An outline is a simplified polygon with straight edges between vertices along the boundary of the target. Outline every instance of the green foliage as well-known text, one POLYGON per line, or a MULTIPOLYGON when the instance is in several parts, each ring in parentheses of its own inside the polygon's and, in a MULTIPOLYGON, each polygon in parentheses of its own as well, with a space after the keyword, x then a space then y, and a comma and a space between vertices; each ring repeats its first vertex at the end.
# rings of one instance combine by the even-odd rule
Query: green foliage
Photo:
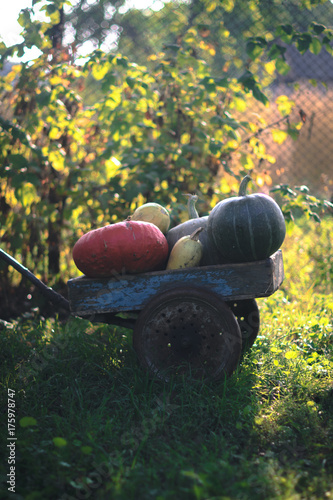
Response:
POLYGON ((283 246, 285 258, 287 291, 288 296, 294 300, 301 296, 308 297, 315 291, 330 294, 333 290, 333 273, 332 250, 332 233, 333 225, 332 218, 328 217, 322 220, 320 225, 311 218, 299 220, 296 225, 294 222, 287 222, 288 232, 283 246))
POLYGON ((293 190, 289 185, 283 184, 275 186, 270 191, 280 195, 282 200, 281 203, 283 212, 286 220, 296 220, 301 216, 305 215, 313 219, 317 222, 321 222, 320 214, 324 212, 332 213, 333 209, 333 204, 327 200, 320 199, 310 194, 309 188, 306 185, 296 186, 293 190))

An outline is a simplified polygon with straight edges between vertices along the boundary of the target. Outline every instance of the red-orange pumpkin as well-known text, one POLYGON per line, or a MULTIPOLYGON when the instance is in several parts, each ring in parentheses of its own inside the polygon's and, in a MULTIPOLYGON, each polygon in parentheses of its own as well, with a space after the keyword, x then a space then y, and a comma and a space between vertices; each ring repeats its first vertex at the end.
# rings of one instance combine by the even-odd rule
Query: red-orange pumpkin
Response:
POLYGON ((154 224, 141 221, 124 221, 90 231, 82 236, 75 244, 73 250, 73 259, 78 269, 88 277, 109 277, 121 273, 139 273, 164 269, 168 255, 168 244, 164 235, 154 224))

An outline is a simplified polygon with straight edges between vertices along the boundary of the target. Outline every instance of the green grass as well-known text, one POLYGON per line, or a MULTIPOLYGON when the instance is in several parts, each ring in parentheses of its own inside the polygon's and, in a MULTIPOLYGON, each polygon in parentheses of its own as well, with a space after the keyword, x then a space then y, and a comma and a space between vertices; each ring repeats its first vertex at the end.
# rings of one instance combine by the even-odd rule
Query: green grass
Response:
MULTIPOLYGON (((328 254, 333 234, 333 221, 323 221, 321 228, 307 223, 290 230, 283 247, 285 263, 286 279, 281 289, 268 299, 258 299, 261 317, 261 329, 252 350, 246 354, 233 376, 217 383, 173 379, 167 383, 149 379, 138 366, 131 344, 131 333, 125 329, 93 324, 73 317, 64 325, 56 319, 43 319, 34 310, 30 315, 0 326, 1 392, 5 425, 7 421, 7 388, 15 390, 16 418, 15 467, 16 491, 8 498, 33 500, 98 499, 144 500, 309 499, 333 498, 333 302, 332 294, 333 253, 328 254)), ((1 474, 6 498, 9 450, 6 425, 1 436, 1 474)))

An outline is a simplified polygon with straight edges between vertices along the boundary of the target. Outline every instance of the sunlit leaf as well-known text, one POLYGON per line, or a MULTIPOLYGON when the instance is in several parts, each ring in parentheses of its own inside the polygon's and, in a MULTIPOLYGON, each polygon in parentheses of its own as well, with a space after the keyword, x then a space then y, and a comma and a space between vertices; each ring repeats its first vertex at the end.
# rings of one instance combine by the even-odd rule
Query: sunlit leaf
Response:
POLYGON ((242 166, 247 170, 251 170, 254 168, 254 164, 253 160, 250 155, 246 154, 242 154, 240 159, 241 163, 242 166))
POLYGON ((297 358, 299 354, 298 351, 292 350, 285 352, 285 358, 288 359, 295 359, 297 358))
POLYGON ((309 47, 310 52, 314 53, 313 54, 317 55, 321 52, 322 46, 322 45, 319 39, 317 38, 312 38, 312 40, 309 47))
POLYGON ((53 168, 58 171, 62 171, 64 169, 65 165, 65 159, 63 155, 58 151, 50 151, 49 156, 49 160, 52 165, 53 168))
POLYGON ((28 182, 26 182, 26 183, 16 190, 16 195, 18 199, 22 204, 23 207, 29 207, 33 202, 37 202, 39 199, 36 188, 32 183, 28 182))
POLYGON ((209 13, 213 12, 216 8, 217 7, 217 3, 215 1, 211 1, 207 4, 206 11, 209 13))
POLYGON ((107 178, 110 179, 114 177, 114 176, 118 174, 121 166, 121 163, 114 157, 111 158, 105 161, 105 167, 107 178))
POLYGON ((191 137, 189 133, 186 133, 182 134, 182 135, 180 139, 180 143, 186 145, 184 144, 189 144, 191 139, 191 137))
POLYGON ((295 102, 285 95, 280 95, 275 101, 277 105, 279 111, 282 116, 286 116, 290 114, 292 110, 295 105, 295 102))
POLYGON ((273 129, 271 130, 273 141, 276 142, 278 144, 282 144, 286 139, 288 137, 288 133, 286 131, 277 129, 273 129))

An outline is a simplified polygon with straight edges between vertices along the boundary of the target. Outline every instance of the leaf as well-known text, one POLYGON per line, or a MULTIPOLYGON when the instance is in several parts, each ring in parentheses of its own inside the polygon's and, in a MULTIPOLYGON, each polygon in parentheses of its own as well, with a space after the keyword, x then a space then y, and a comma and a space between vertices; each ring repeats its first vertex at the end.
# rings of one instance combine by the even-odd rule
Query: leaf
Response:
POLYGON ((281 27, 282 31, 288 35, 292 35, 294 31, 293 27, 291 26, 293 25, 288 24, 286 25, 281 25, 281 27))
POLYGON ((27 417, 22 417, 19 421, 20 428, 21 427, 25 428, 28 427, 35 426, 37 425, 37 421, 36 419, 32 417, 26 416, 27 417))
POLYGON ((278 26, 275 32, 275 36, 280 39, 284 42, 289 44, 292 40, 294 33, 294 28, 289 24, 285 24, 287 25, 282 25, 278 26))
POLYGON ((187 144, 189 144, 191 139, 191 135, 188 133, 183 133, 180 138, 180 143, 184 145, 187 144))
POLYGON ((310 211, 309 212, 309 216, 315 220, 316 222, 321 223, 321 219, 317 213, 310 211))
POLYGON ((273 60, 281 57, 284 58, 284 55, 286 51, 286 47, 283 46, 276 43, 274 43, 270 48, 268 52, 268 55, 269 59, 273 60))
POLYGON ((271 130, 273 141, 280 145, 287 139, 288 135, 288 134, 286 131, 277 129, 273 129, 271 130))
POLYGON ((18 169, 26 168, 28 165, 28 161, 23 155, 17 154, 10 154, 8 157, 9 162, 10 162, 15 170, 20 170, 18 169))
POLYGON ((309 49, 313 39, 311 35, 308 33, 302 33, 302 34, 298 36, 296 43, 297 48, 300 53, 303 54, 309 49))
POLYGON ((295 186, 295 190, 296 190, 304 194, 308 194, 310 192, 309 188, 305 185, 300 185, 302 186, 295 186))
POLYGON ((27 8, 23 9, 22 9, 18 17, 18 22, 23 28, 31 23, 31 16, 30 18, 31 9, 27 8))
POLYGON ((199 83, 203 85, 208 92, 215 92, 216 90, 216 85, 214 79, 208 76, 204 77, 199 83))
POLYGON ((288 74, 290 70, 290 66, 288 64, 284 59, 280 58, 279 57, 276 61, 276 70, 277 70, 279 74, 284 75, 288 74))
POLYGON ((269 100, 261 90, 258 85, 252 73, 248 70, 246 71, 245 71, 243 75, 238 79, 239 83, 243 84, 245 90, 248 91, 252 91, 253 96, 259 101, 266 105, 269 103, 269 100))
POLYGON ((316 55, 317 55, 321 52, 322 46, 322 45, 319 39, 317 38, 312 38, 312 40, 309 48, 310 52, 316 55))
POLYGON ((91 446, 82 446, 81 449, 82 453, 84 453, 86 455, 92 454, 91 453, 93 449, 91 446))
POLYGON ((295 102, 285 95, 280 95, 275 101, 277 105, 279 111, 282 116, 288 116, 291 112, 295 105, 295 102))
POLYGON ((232 11, 234 8, 234 0, 223 0, 223 2, 220 2, 220 4, 226 12, 232 12, 232 11))
POLYGON ((289 136, 294 140, 297 140, 299 136, 299 130, 289 127, 288 127, 287 131, 289 136))
POLYGON ((37 191, 35 187, 32 183, 28 182, 27 181, 24 185, 16 190, 16 196, 20 202, 21 202, 23 207, 28 207, 34 202, 39 201, 39 197, 37 193, 37 191))
POLYGON ((317 22, 312 22, 310 26, 311 26, 311 28, 316 35, 320 35, 322 32, 326 30, 326 27, 324 25, 316 23, 317 22))
POLYGON ((92 71, 91 72, 94 79, 98 81, 104 79, 108 72, 110 68, 110 67, 108 63, 104 63, 103 65, 98 64, 94 64, 92 67, 92 71))
POLYGON ((260 89, 257 85, 252 91, 254 97, 260 102, 265 105, 265 106, 269 104, 269 100, 266 96, 260 89))
POLYGON ((66 446, 67 446, 67 440, 61 437, 54 437, 52 441, 53 441, 54 445, 58 448, 62 448, 66 446))
POLYGON ((252 60, 254 60, 261 55, 264 49, 267 45, 267 44, 266 40, 262 37, 255 37, 257 38, 250 39, 247 43, 246 47, 246 51, 249 56, 252 60))
POLYGON ((298 357, 299 353, 296 351, 292 350, 285 352, 285 358, 288 359, 294 359, 298 357))
POLYGON ((64 170, 65 166, 65 160, 64 156, 60 153, 61 152, 56 150, 54 151, 50 151, 49 154, 49 158, 48 156, 49 161, 52 165, 52 166, 56 171, 60 171, 64 170))
POLYGON ((214 1, 210 1, 207 6, 206 9, 207 12, 210 13, 214 11, 217 7, 217 3, 214 1))
POLYGON ((120 57, 116 57, 116 64, 125 68, 127 68, 129 64, 128 59, 125 57, 118 56, 120 57))
POLYGON ((244 154, 242 154, 240 160, 241 164, 246 170, 250 170, 254 169, 255 166, 253 161, 250 155, 244 154))
POLYGON ((134 88, 136 81, 136 79, 132 77, 129 76, 126 78, 126 82, 128 86, 132 89, 134 88))
POLYGON ((216 155, 221 152, 223 145, 223 144, 218 141, 211 140, 210 144, 209 145, 210 152, 214 155, 216 155))

